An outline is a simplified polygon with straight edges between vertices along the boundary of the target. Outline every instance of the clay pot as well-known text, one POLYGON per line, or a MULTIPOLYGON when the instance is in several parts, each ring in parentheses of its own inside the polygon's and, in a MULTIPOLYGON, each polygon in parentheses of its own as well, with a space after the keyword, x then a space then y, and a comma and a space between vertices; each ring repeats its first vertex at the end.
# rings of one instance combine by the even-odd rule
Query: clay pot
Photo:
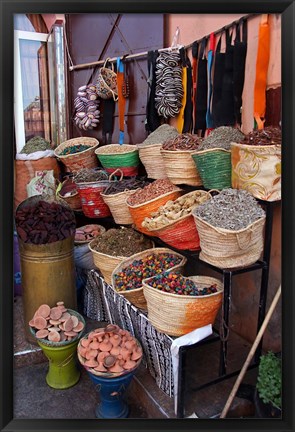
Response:
POLYGON ((119 326, 111 324, 107 325, 105 328, 105 332, 108 333, 118 333, 120 329, 119 326))
POLYGON ((131 356, 131 360, 134 360, 135 361, 139 359, 139 357, 140 359, 142 355, 142 351, 140 347, 138 347, 134 349, 131 356))
POLYGON ((107 372, 107 370, 104 366, 102 362, 100 362, 99 361, 98 366, 95 367, 94 370, 100 372, 107 372))
POLYGON ((130 359, 128 360, 123 364, 123 368, 126 370, 128 370, 133 369, 136 365, 137 364, 136 361, 134 361, 130 359))
POLYGON ((125 347, 122 347, 121 350, 120 354, 121 354, 123 359, 126 360, 129 358, 130 358, 130 357, 132 353, 132 351, 125 347))
POLYGON ((85 366, 93 368, 98 366, 98 362, 92 358, 93 359, 86 360, 84 364, 85 364, 85 366))
POLYGON ((105 351, 106 352, 102 352, 101 350, 97 356, 97 360, 99 363, 103 363, 105 356, 106 358, 109 354, 109 353, 105 351))
POLYGON ((112 346, 114 347, 110 350, 110 354, 116 356, 118 356, 120 354, 121 350, 122 349, 117 346, 112 346))
POLYGON ((110 341, 108 337, 105 337, 103 341, 101 343, 100 341, 99 347, 100 351, 104 351, 109 352, 112 348, 113 346, 110 341))
POLYGON ((110 368, 115 365, 116 361, 117 361, 117 357, 112 355, 109 355, 104 358, 103 364, 106 368, 110 368))
POLYGON ((134 339, 133 337, 131 341, 130 339, 125 342, 125 346, 128 350, 132 351, 133 349, 136 345, 136 341, 134 339))
POLYGON ((112 343, 113 347, 117 347, 119 346, 121 342, 121 338, 118 334, 114 334, 114 335, 110 337, 110 342, 112 343))
POLYGON ((96 340, 95 340, 89 344, 89 348, 93 350, 98 350, 100 345, 100 343, 96 340))
POLYGON ((111 367, 107 370, 110 372, 113 372, 118 373, 123 371, 125 370, 121 367, 123 366, 120 366, 119 361, 118 359, 115 364, 113 364, 115 365, 111 367))

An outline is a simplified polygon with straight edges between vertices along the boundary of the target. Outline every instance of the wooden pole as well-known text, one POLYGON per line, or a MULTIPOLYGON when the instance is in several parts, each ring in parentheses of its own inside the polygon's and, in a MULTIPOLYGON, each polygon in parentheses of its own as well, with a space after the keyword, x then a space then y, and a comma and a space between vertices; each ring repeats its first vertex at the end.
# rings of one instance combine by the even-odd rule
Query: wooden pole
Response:
POLYGON ((277 304, 281 294, 281 285, 280 285, 275 296, 272 301, 271 305, 265 318, 256 337, 251 349, 244 364, 236 381, 223 410, 219 418, 225 418, 226 415, 230 407, 238 389, 250 363, 263 335, 272 315, 273 312, 277 304))

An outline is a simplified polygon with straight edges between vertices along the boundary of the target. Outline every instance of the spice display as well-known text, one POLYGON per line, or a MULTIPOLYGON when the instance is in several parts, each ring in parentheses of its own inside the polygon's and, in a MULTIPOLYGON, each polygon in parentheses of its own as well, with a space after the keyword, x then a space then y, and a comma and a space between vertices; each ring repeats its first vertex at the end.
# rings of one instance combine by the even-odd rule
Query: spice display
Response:
POLYGON ((88 85, 84 85, 78 88, 77 96, 74 101, 74 106, 75 110, 74 121, 77 126, 81 129, 86 130, 96 128, 99 122, 100 112, 98 108, 99 104, 99 100, 96 91, 96 86, 91 83, 88 85))
POLYGON ((85 337, 80 340, 77 350, 78 350, 78 357, 82 365, 86 367, 90 372, 111 373, 121 374, 135 368, 139 363, 143 354, 142 349, 135 338, 126 330, 122 329, 116 325, 110 324, 103 328, 98 328, 92 331, 85 337))
POLYGON ((185 133, 179 135, 164 142, 162 146, 162 149, 171 151, 184 150, 190 151, 198 149, 200 144, 203 140, 198 135, 194 135, 189 133, 185 133))
POLYGON ((277 127, 266 127, 265 129, 259 130, 254 130, 247 134, 242 141, 240 141, 241 144, 254 145, 262 146, 267 145, 281 145, 282 140, 282 136, 281 129, 277 127))
POLYGON ((245 190, 240 190, 229 188, 221 191, 221 193, 197 207, 193 211, 194 214, 210 224, 214 226, 230 230, 240 230, 246 228, 257 220, 265 216, 265 212, 252 195, 245 190))
POLYGON ((132 178, 130 179, 124 179, 120 181, 111 182, 109 186, 104 190, 104 195, 112 195, 120 193, 125 191, 139 189, 137 188, 142 188, 148 184, 150 184, 148 182, 143 180, 132 178))
POLYGON ((144 203, 158 197, 163 194, 176 190, 176 187, 167 179, 159 179, 143 187, 145 188, 140 189, 133 194, 128 198, 128 204, 132 205, 136 205, 144 203))
POLYGON ((73 178, 75 183, 80 183, 95 182, 103 180, 108 180, 108 176, 106 172, 105 171, 100 169, 100 170, 88 168, 82 168, 74 174, 73 178))
POLYGON ((78 153, 88 149, 92 147, 90 146, 81 144, 77 144, 72 146, 64 148, 59 154, 59 156, 64 156, 78 153))
POLYGON ((227 126, 220 126, 212 131, 199 145, 198 151, 216 148, 221 148, 226 150, 230 150, 230 146, 231 142, 240 142, 244 139, 244 134, 238 129, 233 127, 227 126))
POLYGON ((100 225, 94 224, 90 224, 77 228, 75 234, 75 242, 89 242, 96 237, 106 231, 104 227, 100 225))
POLYGON ((167 253, 160 253, 156 254, 152 253, 147 256, 141 259, 137 259, 123 269, 121 271, 114 275, 116 290, 117 292, 131 290, 142 287, 142 280, 150 277, 154 276, 159 273, 167 270, 177 265, 181 262, 181 258, 173 254, 167 253))
POLYGON ((179 274, 171 273, 167 274, 159 274, 154 276, 152 280, 148 281, 148 285, 161 291, 172 294, 194 296, 198 296, 209 295, 217 292, 217 285, 213 284, 206 287, 201 288, 191 280, 179 274))
POLYGON ((20 152, 22 154, 30 154, 35 152, 40 151, 50 150, 51 148, 50 142, 44 139, 43 137, 39 136, 35 136, 26 142, 25 146, 23 148, 20 152))
POLYGON ((74 235, 76 226, 74 213, 66 207, 56 202, 49 202, 41 200, 34 205, 21 208, 17 210, 15 219, 17 232, 20 237, 25 243, 42 244, 50 243, 64 239, 74 235))
POLYGON ((182 69, 180 65, 180 56, 179 52, 161 52, 157 58, 156 63, 156 78, 155 101, 155 106, 159 115, 165 118, 174 117, 178 114, 182 105, 182 100, 184 92, 182 82, 182 69))
POLYGON ((156 129, 143 141, 141 145, 149 145, 162 143, 179 135, 179 134, 176 128, 167 124, 163 124, 156 129))
POLYGON ((66 308, 63 301, 58 301, 55 306, 51 308, 48 304, 42 304, 36 311, 33 317, 29 322, 29 326, 33 328, 36 332, 34 336, 38 339, 44 339, 53 342, 59 342, 70 341, 76 338, 84 328, 84 323, 78 318, 79 314, 75 314, 71 310, 66 308))
POLYGON ((162 228, 176 221, 183 217, 190 215, 194 207, 201 204, 209 199, 210 195, 201 191, 194 191, 174 200, 176 201, 169 200, 165 205, 160 207, 157 211, 152 213, 150 217, 145 218, 141 225, 149 230, 154 230, 162 228))
POLYGON ((140 233, 131 228, 122 227, 120 228, 112 228, 107 231, 95 239, 91 244, 92 250, 100 252, 108 255, 115 256, 121 256, 128 257, 134 254, 153 247, 153 244, 151 240, 145 237, 140 233))

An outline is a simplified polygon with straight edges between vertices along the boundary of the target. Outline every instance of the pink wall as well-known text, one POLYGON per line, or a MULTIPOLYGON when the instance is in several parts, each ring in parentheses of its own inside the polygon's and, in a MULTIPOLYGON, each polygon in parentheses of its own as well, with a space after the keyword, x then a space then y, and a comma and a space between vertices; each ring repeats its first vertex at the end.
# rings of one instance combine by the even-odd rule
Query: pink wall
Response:
POLYGON ((42 16, 47 26, 49 32, 52 26, 55 22, 57 20, 64 20, 64 15, 62 14, 43 14, 42 16))

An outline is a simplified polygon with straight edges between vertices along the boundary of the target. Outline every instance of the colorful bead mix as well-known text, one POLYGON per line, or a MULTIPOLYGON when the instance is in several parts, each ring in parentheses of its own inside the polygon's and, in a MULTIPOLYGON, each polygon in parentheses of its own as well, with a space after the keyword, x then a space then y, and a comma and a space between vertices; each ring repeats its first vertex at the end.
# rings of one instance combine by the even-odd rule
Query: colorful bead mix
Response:
POLYGON ((159 254, 151 254, 144 258, 137 260, 135 260, 121 271, 115 275, 115 285, 117 291, 126 291, 136 289, 142 287, 142 280, 156 275, 161 273, 179 264, 181 260, 181 258, 169 253, 161 253, 159 254))
POLYGON ((211 286, 200 288, 191 280, 179 274, 172 273, 166 274, 160 274, 155 276, 152 280, 148 282, 148 285, 152 287, 171 294, 198 296, 209 295, 217 292, 216 284, 212 284, 211 286))

